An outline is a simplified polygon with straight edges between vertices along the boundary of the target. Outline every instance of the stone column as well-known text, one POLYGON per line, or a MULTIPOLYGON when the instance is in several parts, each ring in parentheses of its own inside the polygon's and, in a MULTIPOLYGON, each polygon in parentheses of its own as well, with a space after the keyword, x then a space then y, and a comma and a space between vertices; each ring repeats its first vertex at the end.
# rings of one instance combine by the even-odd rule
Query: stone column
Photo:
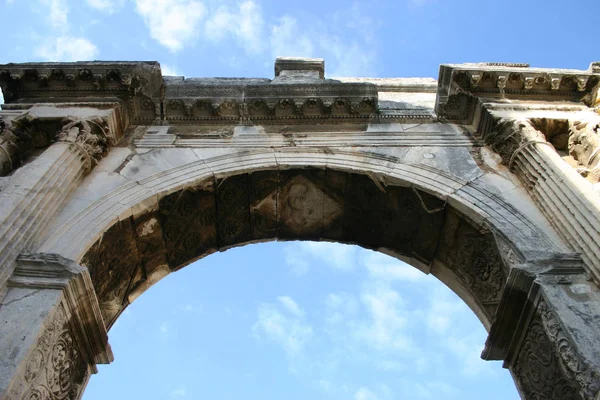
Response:
POLYGON ((0 193, 0 264, 0 300, 5 289, 5 283, 14 269, 14 261, 18 254, 29 250, 38 234, 43 230, 47 223, 56 213, 69 195, 97 162, 108 150, 113 137, 104 118, 91 119, 68 119, 63 121, 64 126, 56 138, 56 142, 48 147, 43 153, 34 160, 16 170, 10 178, 8 185, 0 193))
POLYGON ((533 199, 556 230, 573 249, 580 252, 589 272, 596 282, 600 282, 600 200, 597 195, 591 191, 591 186, 572 168, 565 163, 542 133, 534 128, 528 120, 508 120, 499 122, 495 130, 485 135, 484 141, 503 158, 503 162, 521 180, 533 199))
POLYGON ((581 262, 575 258, 556 258, 518 265, 512 268, 496 319, 492 326, 482 357, 489 360, 504 360, 504 367, 509 368, 524 399, 553 399, 560 400, 573 399, 596 400, 600 398, 600 303, 600 292, 595 284, 587 280, 581 262))
POLYGON ((110 363, 113 358, 91 280, 87 269, 58 255, 48 254, 32 254, 19 256, 13 275, 8 282, 8 291, 0 306, 0 399, 79 399, 91 374, 96 372, 96 363, 110 363))

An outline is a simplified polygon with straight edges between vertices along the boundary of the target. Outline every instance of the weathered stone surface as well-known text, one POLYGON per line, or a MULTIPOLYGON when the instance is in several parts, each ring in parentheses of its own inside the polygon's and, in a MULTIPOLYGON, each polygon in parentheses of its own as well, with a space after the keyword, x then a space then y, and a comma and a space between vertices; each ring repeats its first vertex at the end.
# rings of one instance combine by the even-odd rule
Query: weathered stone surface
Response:
POLYGON ((323 60, 283 58, 276 61, 274 79, 162 77, 157 63, 88 63, 10 64, 0 66, 0 80, 7 103, 0 115, 4 123, 0 140, 0 205, 3 211, 0 240, 0 317, 5 318, 0 354, 18 354, 0 366, 1 398, 79 396, 95 364, 112 359, 105 335, 126 307, 158 280, 200 258, 236 246, 268 240, 322 240, 356 244, 396 256, 424 272, 433 274, 460 296, 490 332, 483 358, 504 360, 524 398, 580 398, 597 400, 600 369, 599 230, 600 206, 596 175, 598 165, 597 114, 599 73, 594 63, 587 71, 538 69, 519 64, 477 64, 441 66, 439 82, 422 78, 356 78, 326 79, 323 60), (67 364, 49 367, 49 342, 58 343, 67 364), (66 377, 58 386, 54 378, 57 370, 66 377), (18 305, 25 312, 21 322, 14 310, 18 305), (34 251, 42 257, 21 255, 34 251))

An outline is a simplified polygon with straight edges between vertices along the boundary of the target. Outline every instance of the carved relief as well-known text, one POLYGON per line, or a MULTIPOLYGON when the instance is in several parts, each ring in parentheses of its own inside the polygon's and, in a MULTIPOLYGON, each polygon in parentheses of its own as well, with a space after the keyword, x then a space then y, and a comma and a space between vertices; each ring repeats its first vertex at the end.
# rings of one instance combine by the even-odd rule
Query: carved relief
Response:
POLYGON ((147 120, 148 121, 152 120, 161 114, 158 109, 157 111, 157 106, 154 101, 150 98, 144 95, 140 95, 135 97, 133 101, 133 106, 136 117, 140 120, 143 121, 147 120))
POLYGON ((114 225, 104 234, 94 260, 84 257, 84 263, 90 268, 90 273, 106 323, 110 325, 127 301, 127 294, 130 287, 132 274, 138 269, 140 259, 136 244, 131 220, 127 219, 114 225))
POLYGON ((169 100, 166 104, 166 116, 170 118, 177 117, 187 117, 190 113, 185 103, 181 100, 169 100))
POLYGON ((229 246, 250 240, 250 209, 248 195, 248 175, 244 174, 227 178, 217 182, 218 226, 218 238, 220 246, 229 246))
POLYGON ((513 368, 514 373, 517 378, 520 390, 526 399, 543 400, 582 400, 573 384, 562 376, 558 363, 554 346, 549 339, 539 316, 536 316, 530 325, 517 359, 513 368))
POLYGON ((464 93, 460 93, 449 97, 445 103, 440 104, 441 113, 445 119, 456 121, 464 121, 464 123, 470 123, 473 116, 473 106, 475 101, 473 97, 464 93))
POLYGON ((570 380, 575 381, 580 391, 585 399, 594 399, 597 394, 600 393, 600 374, 588 368, 587 362, 580 356, 563 329, 561 324, 544 300, 539 303, 538 308, 545 331, 550 341, 554 346, 558 361, 563 375, 570 380))
POLYGON ((47 146, 53 138, 50 138, 45 131, 34 126, 30 120, 24 119, 18 122, 16 126, 10 127, 4 121, 0 119, 0 176, 5 176, 11 172, 21 164, 22 164, 29 151, 35 148, 42 148, 47 146))
POLYGON ((536 314, 531 322, 513 368, 518 380, 521 390, 527 399, 595 399, 600 390, 600 377, 597 371, 591 370, 585 360, 577 351, 569 339, 557 318, 543 299, 538 305, 536 314))
POLYGON ((215 195, 211 185, 205 185, 204 187, 176 192, 160 200, 159 211, 161 216, 162 234, 166 251, 169 267, 174 270, 179 268, 206 252, 214 251, 217 245, 217 218, 215 202, 215 195))
POLYGON ((279 171, 258 171, 250 174, 251 198, 251 205, 252 235, 253 239, 272 238, 277 236, 277 208, 279 192, 279 171))
POLYGON ((65 124, 60 132, 57 136, 57 140, 73 144, 82 154, 88 161, 88 169, 91 169, 108 151, 110 145, 114 144, 115 139, 111 134, 105 122, 102 118, 96 118, 91 120, 75 119, 67 119, 63 121, 65 124))
POLYGON ((83 359, 75 339, 70 329, 65 307, 61 304, 56 311, 53 319, 47 326, 45 330, 37 342, 37 346, 32 350, 26 362, 23 374, 14 380, 10 390, 8 398, 12 399, 43 400, 55 400, 78 399, 88 376, 88 371, 86 363, 83 359))
POLYGON ((596 183, 600 181, 600 123, 575 121, 570 123, 570 135, 568 141, 568 145, 569 155, 577 161, 578 165, 577 169, 580 174, 591 182, 596 183))
POLYGON ((460 249, 457 254, 455 273, 475 295, 483 304, 488 303, 498 303, 504 286, 506 282, 506 274, 502 260, 498 252, 493 235, 489 234, 483 235, 480 233, 470 234, 466 234, 461 238, 460 249))
POLYGON ((526 146, 532 143, 547 143, 546 138, 539 130, 535 129, 529 121, 504 120, 499 122, 494 130, 485 135, 484 139, 486 143, 490 148, 501 156, 503 164, 512 167, 512 162, 519 153, 526 146))

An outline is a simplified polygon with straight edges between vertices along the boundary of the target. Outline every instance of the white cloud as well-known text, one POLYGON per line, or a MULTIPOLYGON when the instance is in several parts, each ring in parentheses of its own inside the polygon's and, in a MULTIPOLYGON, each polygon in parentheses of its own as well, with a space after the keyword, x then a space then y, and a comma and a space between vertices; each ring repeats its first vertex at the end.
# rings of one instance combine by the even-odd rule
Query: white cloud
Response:
POLYGON ((180 76, 185 75, 176 67, 171 65, 165 64, 161 64, 161 69, 163 77, 164 76, 180 76))
POLYGON ((310 268, 310 265, 306 259, 306 255, 299 251, 296 244, 292 244, 284 247, 285 262, 291 269, 296 275, 300 276, 306 274, 310 268))
POLYGON ((327 266, 336 270, 345 271, 351 270, 355 267, 357 255, 357 251, 355 247, 338 243, 326 242, 311 242, 306 241, 302 242, 297 242, 289 245, 284 249, 287 263, 297 275, 304 275, 309 269, 309 261, 318 261, 322 262, 327 266))
POLYGON ((171 397, 174 398, 181 398, 186 397, 186 389, 184 388, 180 388, 173 390, 171 393, 171 397))
POLYGON ((198 27, 206 13, 206 9, 203 3, 195 0, 135 0, 137 12, 141 15, 150 30, 151 37, 156 40, 162 45, 174 52, 182 49, 186 43, 196 38, 199 33, 198 27))
POLYGON ((47 17, 50 24, 55 30, 65 32, 69 30, 68 23, 68 13, 69 11, 66 0, 41 0, 42 5, 46 6, 48 8, 48 12, 47 17))
POLYGON ((444 398, 449 397, 453 398, 459 393, 458 389, 444 382, 428 381, 423 383, 419 382, 407 382, 403 385, 411 390, 412 389, 413 394, 420 398, 430 399, 431 398, 444 398))
POLYGON ((91 7, 99 11, 104 12, 111 14, 117 11, 123 4, 123 0, 86 0, 87 4, 91 7))
MULTIPOLYGON (((324 57, 332 68, 328 71, 328 75, 346 75, 356 76, 369 74, 374 64, 374 53, 371 49, 373 40, 372 28, 375 23, 364 16, 364 12, 355 4, 349 11, 338 13, 325 19, 317 15, 305 15, 301 17, 286 15, 276 17, 270 22, 266 22, 262 7, 254 0, 232 0, 227 2, 191 0, 134 0, 138 14, 142 17, 150 32, 150 36, 164 46, 175 52, 189 45, 202 33, 203 37, 214 44, 227 45, 235 44, 245 55, 269 57, 268 64, 277 56, 324 57)), ((247 62, 247 58, 229 57, 219 57, 227 59, 227 63, 237 65, 247 62)), ((86 0, 102 7, 106 3, 112 3, 116 0, 86 0)))
POLYGON ((75 37, 68 35, 63 36, 50 37, 44 41, 34 49, 34 54, 48 61, 83 61, 92 60, 96 58, 98 54, 98 49, 94 44, 85 38, 75 37))
POLYGON ((98 54, 98 48, 92 42, 85 38, 72 35, 68 17, 69 12, 69 8, 65 0, 39 0, 41 6, 40 10, 44 15, 46 21, 51 29, 44 32, 44 35, 34 35, 34 39, 39 43, 34 46, 33 52, 36 57, 40 57, 46 61, 87 61, 96 58, 98 54))
POLYGON ((486 363, 481 360, 481 355, 484 345, 479 334, 472 334, 463 336, 453 335, 447 338, 444 342, 447 349, 454 353, 458 361, 462 363, 461 373, 466 376, 477 376, 483 374, 487 374, 494 373, 494 370, 497 366, 489 362, 486 363))
POLYGON ((449 289, 442 287, 439 284, 430 294, 428 307, 423 315, 425 323, 431 331, 445 337, 455 321, 466 320, 471 312, 465 304, 459 299, 451 295, 449 289))
POLYGON ((306 31, 299 27, 297 19, 289 16, 284 16, 279 19, 278 24, 272 26, 270 34, 271 54, 273 57, 282 56, 313 57, 315 52, 315 46, 312 39, 307 36, 306 31))
POLYGON ((239 5, 239 10, 232 10, 226 6, 219 7, 215 13, 206 20, 205 31, 206 37, 214 41, 219 42, 223 40, 229 35, 239 42, 244 49, 249 53, 258 53, 261 49, 263 45, 263 34, 262 32, 264 23, 260 7, 252 1, 245 1, 239 5))
POLYGON ((401 261, 381 253, 370 251, 367 252, 362 261, 367 270, 372 278, 388 282, 395 281, 404 281, 413 282, 426 280, 427 276, 419 270, 401 261))
POLYGON ((299 317, 300 317, 304 316, 304 312, 292 298, 288 296, 281 296, 277 298, 280 303, 284 306, 286 310, 295 315, 299 317))
POLYGON ((274 342, 282 346, 284 350, 289 357, 294 357, 301 354, 305 346, 313 336, 313 328, 303 319, 304 311, 289 297, 283 296, 278 298, 280 307, 275 304, 261 304, 258 308, 258 318, 252 329, 255 337, 261 339, 266 339, 274 342), (283 313, 279 308, 283 308, 283 313))
POLYGON ((366 387, 360 387, 354 396, 354 400, 379 400, 379 398, 376 394, 366 387))
POLYGON ((159 328, 160 332, 163 334, 168 334, 169 330, 168 324, 166 322, 162 322, 159 328))
POLYGON ((407 321, 406 317, 402 315, 405 308, 404 301, 396 291, 384 284, 374 283, 376 284, 369 284, 361 296, 361 300, 369 315, 370 320, 359 329, 358 335, 374 348, 384 351, 395 351, 410 352, 415 346, 410 336, 407 332, 407 321))
POLYGON ((325 301, 325 330, 334 337, 339 338, 345 338, 356 329, 358 322, 359 305, 355 297, 347 293, 341 292, 339 293, 332 293, 328 295, 325 301))

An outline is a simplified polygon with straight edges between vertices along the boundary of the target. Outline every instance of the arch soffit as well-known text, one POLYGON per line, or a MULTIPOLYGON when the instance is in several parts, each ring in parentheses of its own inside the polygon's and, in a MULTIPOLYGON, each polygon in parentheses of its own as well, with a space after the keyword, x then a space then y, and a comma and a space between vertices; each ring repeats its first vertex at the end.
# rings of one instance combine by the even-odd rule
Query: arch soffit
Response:
MULTIPOLYGON (((205 187, 241 175, 263 171, 275 171, 281 175, 284 171, 323 170, 365 177, 367 183, 372 182, 382 191, 409 188, 420 198, 418 191, 431 195, 450 207, 455 214, 477 230, 480 237, 470 247, 480 246, 506 266, 533 257, 547 257, 548 253, 557 251, 552 242, 532 223, 513 207, 478 183, 465 181, 428 166, 401 164, 394 158, 371 153, 344 151, 327 152, 302 149, 301 151, 246 151, 204 159, 154 174, 138 181, 125 184, 110 192, 74 216, 63 226, 52 231, 52 235, 37 251, 55 253, 80 262, 86 253, 112 227, 116 227, 120 221, 128 221, 152 212, 158 212, 160 200, 171 194, 205 187)), ((332 240, 344 243, 355 243, 389 253, 427 272, 430 268, 434 275, 460 296, 488 329, 498 304, 501 286, 493 285, 494 299, 486 303, 468 287, 474 284, 472 278, 463 274, 462 279, 442 260, 435 257, 420 265, 421 260, 406 255, 390 247, 362 243, 358 240, 332 240)), ((129 303, 171 271, 167 270, 148 278, 131 293, 125 293, 123 302, 99 300, 109 327, 129 303)), ((472 250, 469 261, 462 260, 474 268, 477 255, 472 250)), ((199 257, 194 255, 183 261, 184 265, 199 257)), ((490 290, 489 286, 479 288, 480 294, 490 290)), ((501 274, 503 283, 508 273, 504 270, 501 274)), ((275 236, 260 240, 275 240, 275 236)), ((249 241, 232 244, 242 245, 249 241)), ((300 236, 289 239, 304 239, 300 236)), ((225 249, 232 246, 224 246, 219 249, 225 249)))
POLYGON ((164 196, 183 189, 201 186, 205 183, 235 175, 266 170, 283 170, 308 168, 325 169, 368 176, 383 190, 388 186, 411 187, 430 194, 444 201, 459 213, 481 228, 489 229, 512 249, 517 259, 545 257, 549 253, 561 252, 560 248, 547 237, 537 226, 510 204, 481 184, 473 181, 467 181, 426 165, 405 164, 395 157, 372 153, 334 150, 326 151, 307 149, 248 150, 212 157, 162 171, 137 181, 124 184, 111 191, 68 219, 62 226, 54 227, 38 247, 38 251, 56 253, 73 260, 80 260, 92 244, 111 226, 121 220, 158 208, 158 202, 164 196))

